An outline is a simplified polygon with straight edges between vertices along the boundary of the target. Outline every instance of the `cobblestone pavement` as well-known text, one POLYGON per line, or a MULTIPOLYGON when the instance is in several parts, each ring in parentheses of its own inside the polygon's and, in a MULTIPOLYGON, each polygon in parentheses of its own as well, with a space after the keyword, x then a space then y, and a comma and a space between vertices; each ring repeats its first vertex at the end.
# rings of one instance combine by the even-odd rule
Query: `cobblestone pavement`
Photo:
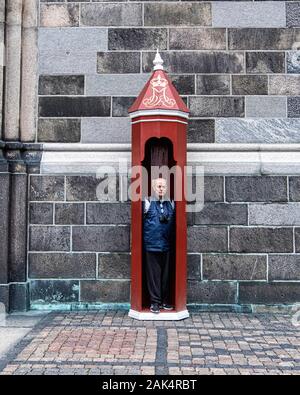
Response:
POLYGON ((128 317, 126 312, 83 312, 49 313, 0 363, 0 375, 22 375, 43 374, 47 375, 68 374, 119 374, 123 375, 140 374, 146 375, 205 374, 300 374, 300 329, 292 325, 290 315, 274 314, 195 313, 188 319, 176 322, 162 321, 137 321, 128 317))

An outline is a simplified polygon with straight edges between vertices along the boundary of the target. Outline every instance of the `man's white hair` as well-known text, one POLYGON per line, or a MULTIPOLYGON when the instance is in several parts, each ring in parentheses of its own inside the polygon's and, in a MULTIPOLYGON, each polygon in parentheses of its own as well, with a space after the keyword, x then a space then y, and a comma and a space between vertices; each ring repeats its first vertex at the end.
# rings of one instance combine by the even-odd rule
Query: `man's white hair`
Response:
POLYGON ((166 185, 167 185, 167 180, 161 177, 157 178, 152 180, 152 187, 155 187, 158 181, 163 180, 164 180, 166 185))

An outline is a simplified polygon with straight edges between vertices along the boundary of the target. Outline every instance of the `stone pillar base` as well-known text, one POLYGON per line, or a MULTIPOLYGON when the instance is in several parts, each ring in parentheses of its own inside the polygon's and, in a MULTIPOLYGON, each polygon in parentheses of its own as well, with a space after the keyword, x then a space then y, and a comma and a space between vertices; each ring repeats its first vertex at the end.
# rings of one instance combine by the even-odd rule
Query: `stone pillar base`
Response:
POLYGON ((28 311, 30 307, 29 288, 28 283, 15 283, 11 284, 0 285, 0 303, 4 305, 6 312, 14 312, 16 311, 21 312, 28 311))

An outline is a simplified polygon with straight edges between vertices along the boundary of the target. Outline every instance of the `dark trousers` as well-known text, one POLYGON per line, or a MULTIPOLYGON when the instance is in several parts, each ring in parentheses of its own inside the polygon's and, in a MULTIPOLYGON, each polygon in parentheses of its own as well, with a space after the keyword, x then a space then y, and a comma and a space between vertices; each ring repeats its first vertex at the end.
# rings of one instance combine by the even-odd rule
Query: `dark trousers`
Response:
POLYGON ((145 251, 146 265, 146 273, 147 285, 151 303, 169 303, 170 281, 169 277, 170 275, 170 252, 168 251, 163 252, 145 251))

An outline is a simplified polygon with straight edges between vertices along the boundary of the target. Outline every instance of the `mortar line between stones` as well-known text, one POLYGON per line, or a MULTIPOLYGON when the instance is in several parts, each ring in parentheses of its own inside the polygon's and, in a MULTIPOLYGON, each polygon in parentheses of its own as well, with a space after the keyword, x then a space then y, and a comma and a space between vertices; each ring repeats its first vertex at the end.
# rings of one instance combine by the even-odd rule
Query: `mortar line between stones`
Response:
MULTIPOLYGON (((93 329, 105 329, 109 328, 113 330, 130 330, 143 329, 141 330, 150 329, 156 329, 159 327, 147 327, 138 325, 116 324, 103 324, 102 323, 100 327, 98 322, 94 325, 89 323, 85 324, 84 323, 80 324, 62 324, 54 323, 46 326, 49 328, 66 328, 70 329, 75 328, 82 328, 89 327, 93 329)), ((274 333, 288 333, 295 334, 295 329, 279 328, 274 328, 266 329, 265 327, 259 329, 252 327, 242 327, 244 328, 236 327, 219 327, 215 326, 207 327, 206 325, 205 330, 208 331, 214 331, 216 330, 221 332, 224 331, 240 331, 241 335, 237 336, 238 337, 245 333, 251 332, 251 337, 256 338, 257 336, 261 336, 261 330, 265 334, 270 335, 274 333)), ((187 330, 194 331, 199 331, 203 329, 202 326, 197 327, 197 326, 178 327, 174 326, 167 326, 162 329, 166 330, 177 330, 181 334, 184 330, 184 334, 187 330)), ((220 337, 219 335, 215 335, 209 334, 212 339, 220 337)), ((235 339, 236 336, 229 336, 231 339, 235 339)), ((223 338, 225 336, 220 336, 223 338)), ((291 346, 289 344, 289 349, 291 346)))
MULTIPOLYGON (((185 362, 180 362, 168 362, 168 367, 179 367, 214 368, 221 368, 234 369, 241 368, 247 369, 274 370, 291 371, 295 370, 300 371, 300 366, 287 367, 279 366, 275 364, 272 366, 248 365, 234 364, 235 365, 214 363, 206 364, 196 364, 185 362)), ((53 365, 58 368, 62 365, 87 365, 104 366, 111 365, 111 362, 99 361, 95 361, 91 362, 87 361, 59 361, 55 362, 47 361, 22 361, 16 360, 12 363, 17 363, 23 365, 53 365)), ((119 361, 115 361, 115 364, 119 366, 126 366, 130 365, 137 366, 152 366, 155 364, 152 362, 144 362, 130 361, 123 362, 119 361)), ((165 367, 159 362, 159 367, 163 369, 165 367)), ((159 375, 159 373, 155 373, 155 375, 159 375)), ((168 368, 165 369, 168 370, 168 368)))
POLYGON ((157 345, 155 361, 155 374, 158 375, 168 375, 169 373, 167 366, 167 356, 168 338, 167 329, 163 327, 157 327, 157 345))

